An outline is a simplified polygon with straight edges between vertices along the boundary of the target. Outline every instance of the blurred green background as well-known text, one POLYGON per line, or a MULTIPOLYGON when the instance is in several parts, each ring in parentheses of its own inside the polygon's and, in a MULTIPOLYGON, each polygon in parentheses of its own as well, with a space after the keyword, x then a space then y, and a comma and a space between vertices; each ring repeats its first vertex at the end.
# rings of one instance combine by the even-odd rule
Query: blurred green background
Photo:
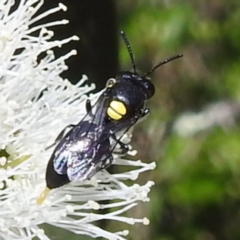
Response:
MULTIPOLYGON (((101 0, 89 0, 73 1, 61 1, 69 7, 68 12, 64 13, 64 18, 70 19, 70 25, 56 29, 56 38, 76 34, 82 39, 72 47, 78 49, 79 55, 68 62, 69 70, 64 74, 75 83, 84 74, 88 75, 92 81, 96 82, 98 89, 102 88, 109 77, 114 77, 119 69, 132 69, 128 53, 119 34, 120 29, 125 31, 132 46, 138 68, 143 74, 162 59, 181 52, 184 57, 161 67, 152 74, 152 80, 156 87, 156 94, 148 103, 152 114, 135 128, 133 144, 138 151, 137 157, 147 162, 155 161, 158 165, 155 170, 142 174, 138 180, 139 184, 151 180, 156 182, 150 194, 151 202, 142 204, 127 213, 130 217, 148 217, 151 222, 149 226, 136 225, 130 226, 113 222, 100 223, 103 228, 115 232, 116 226, 131 230, 128 239, 133 240, 143 239, 162 240, 230 240, 240 239, 240 130, 239 126, 240 106, 239 100, 240 88, 240 0, 191 0, 185 1, 175 0, 123 0, 119 1, 101 0)), ((58 229, 47 229, 54 239, 91 239, 86 237, 76 236, 67 232, 63 233, 58 229)), ((56 5, 58 1, 46 1, 45 9, 56 5)))

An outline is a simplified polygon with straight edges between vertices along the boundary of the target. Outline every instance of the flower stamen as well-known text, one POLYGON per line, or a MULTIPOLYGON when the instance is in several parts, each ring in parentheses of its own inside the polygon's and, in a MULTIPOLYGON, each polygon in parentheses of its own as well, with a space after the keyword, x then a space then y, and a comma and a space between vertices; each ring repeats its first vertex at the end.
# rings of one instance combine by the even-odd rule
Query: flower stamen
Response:
POLYGON ((50 189, 46 187, 45 187, 44 191, 43 191, 39 197, 38 197, 36 202, 37 202, 38 205, 41 205, 46 198, 50 191, 50 189))

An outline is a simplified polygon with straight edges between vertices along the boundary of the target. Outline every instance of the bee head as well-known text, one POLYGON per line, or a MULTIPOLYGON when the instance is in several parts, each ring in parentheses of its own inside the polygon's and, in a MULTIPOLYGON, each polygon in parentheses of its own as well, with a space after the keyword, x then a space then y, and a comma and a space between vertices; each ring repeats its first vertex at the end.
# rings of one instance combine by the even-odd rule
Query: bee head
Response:
POLYGON ((106 85, 106 89, 110 91, 109 94, 110 98, 109 105, 107 109, 107 114, 109 119, 118 121, 126 117, 130 117, 134 116, 137 112, 141 111, 145 103, 145 101, 153 96, 155 92, 155 88, 153 84, 148 77, 155 69, 164 64, 168 62, 178 58, 183 55, 177 55, 167 59, 163 61, 152 67, 152 69, 143 75, 138 74, 135 63, 134 58, 131 47, 125 33, 121 30, 121 34, 127 48, 132 63, 133 71, 125 71, 121 72, 114 78, 109 79, 106 85))
POLYGON ((181 57, 183 56, 182 54, 176 55, 175 55, 160 62, 152 67, 148 72, 143 75, 138 74, 136 68, 136 66, 133 54, 132 49, 126 35, 123 31, 119 32, 121 33, 123 39, 128 51, 131 61, 133 69, 133 72, 129 71, 121 72, 117 77, 117 78, 131 81, 132 83, 142 87, 142 88, 146 95, 146 99, 147 99, 151 98, 154 94, 155 92, 155 88, 153 84, 147 76, 148 76, 153 72, 159 67, 171 61, 181 57))
POLYGON ((154 95, 155 92, 155 88, 154 84, 150 81, 150 79, 144 76, 142 76, 135 72, 127 71, 123 71, 125 72, 120 72, 116 77, 116 81, 127 81, 130 83, 131 83, 140 89, 145 94, 145 98, 146 100, 150 98, 154 95))

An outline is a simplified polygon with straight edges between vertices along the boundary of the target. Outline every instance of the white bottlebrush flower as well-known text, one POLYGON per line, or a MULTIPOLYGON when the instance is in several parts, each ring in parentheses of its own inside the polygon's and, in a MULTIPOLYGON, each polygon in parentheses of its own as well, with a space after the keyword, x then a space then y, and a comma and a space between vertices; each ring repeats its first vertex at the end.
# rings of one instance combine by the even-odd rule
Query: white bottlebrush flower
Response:
MULTIPOLYGON (((51 41, 52 32, 46 29, 50 26, 65 24, 66 20, 36 26, 36 22, 48 15, 60 10, 66 10, 66 7, 61 4, 57 7, 37 16, 36 12, 44 2, 40 0, 21 0, 16 10, 12 12, 11 7, 15 2, 11 0, 0 0, 0 6, 0 139, 0 239, 31 239, 35 237, 42 239, 49 239, 39 225, 45 223, 72 231, 77 234, 82 234, 109 239, 123 239, 127 231, 112 233, 95 226, 94 222, 102 219, 125 222, 131 224, 138 222, 148 223, 147 219, 135 219, 123 217, 122 213, 135 206, 138 201, 148 201, 147 195, 153 183, 149 182, 142 186, 135 184, 129 185, 125 184, 124 180, 135 180, 141 172, 155 168, 153 163, 147 164, 140 161, 132 161, 115 157, 114 164, 135 166, 135 170, 116 174, 111 174, 106 171, 99 172, 91 181, 72 183, 60 188, 51 191, 43 204, 39 205, 35 202, 45 186, 45 171, 52 149, 45 150, 46 146, 50 145, 62 129, 69 123, 76 123, 85 115, 85 107, 86 93, 92 90, 94 86, 83 85, 87 79, 83 77, 77 85, 72 85, 66 80, 62 79, 59 75, 66 67, 64 60, 77 53, 73 50, 61 58, 55 59, 52 47, 59 47, 72 40, 77 40, 77 36, 59 41, 51 41), (112 209, 106 214, 101 214, 95 211, 99 209, 112 209), (115 200, 107 204, 97 203, 102 200, 115 200), (41 53, 42 58, 38 59, 41 53), (34 23, 35 27, 30 26, 34 23)), ((96 99, 95 95, 90 96, 96 99)))

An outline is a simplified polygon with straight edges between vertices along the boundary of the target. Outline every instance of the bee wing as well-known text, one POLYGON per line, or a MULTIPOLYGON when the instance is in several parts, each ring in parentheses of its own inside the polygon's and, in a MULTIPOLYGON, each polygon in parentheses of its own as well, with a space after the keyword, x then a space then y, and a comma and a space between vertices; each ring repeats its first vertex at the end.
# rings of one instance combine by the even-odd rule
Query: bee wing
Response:
POLYGON ((113 137, 114 134, 118 140, 120 140, 124 134, 128 132, 129 130, 130 129, 135 125, 138 120, 139 119, 134 116, 134 117, 120 121, 110 122, 109 123, 105 125, 101 140, 101 141, 105 141, 107 137, 113 137))
POLYGON ((72 133, 70 134, 72 141, 69 148, 65 151, 61 151, 61 155, 67 157, 64 159, 65 165, 65 170, 67 174, 70 181, 82 181, 90 178, 98 172, 103 169, 105 169, 111 165, 113 159, 112 154, 117 145, 118 141, 136 122, 135 118, 124 120, 121 122, 111 122, 104 125, 103 123, 106 116, 105 113, 107 105, 104 101, 100 101, 100 105, 96 104, 97 108, 91 122, 85 121, 81 121, 76 128, 72 129, 72 133), (82 145, 87 144, 87 138, 91 142, 87 146, 87 150, 82 151, 82 145), (74 141, 84 135, 85 133, 85 137, 83 142, 79 141, 74 141), (119 133, 117 137, 117 133, 119 133))
POLYGON ((90 178, 103 168, 102 165, 106 162, 112 162, 112 158, 110 150, 110 142, 109 138, 100 144, 98 142, 97 144, 94 142, 92 147, 84 154, 86 156, 79 156, 79 158, 75 157, 76 158, 71 158, 69 162, 68 160, 67 174, 70 181, 82 181, 90 178))
MULTIPOLYGON (((106 116, 107 106, 108 108, 109 102, 109 91, 105 90, 100 96, 91 109, 77 125, 82 125, 80 124, 84 121, 89 121, 87 122, 92 123, 89 126, 90 129, 92 124, 93 125, 96 127, 97 137, 99 139, 103 131, 103 127, 106 116)), ((87 132, 88 132, 88 130, 84 130, 87 132)))
POLYGON ((105 154, 103 154, 100 161, 98 159, 98 165, 96 169, 94 169, 95 173, 91 175, 93 175, 99 171, 107 168, 110 166, 113 160, 113 156, 112 155, 118 143, 118 141, 120 141, 124 134, 128 132, 131 127, 137 122, 137 120, 134 116, 134 118, 127 119, 121 122, 113 122, 106 124, 102 136, 100 140, 100 144, 106 144, 107 140, 108 142, 108 149, 105 150, 105 154))
POLYGON ((75 174, 76 171, 78 171, 84 175, 86 173, 83 169, 87 168, 88 161, 83 160, 81 154, 84 143, 81 139, 83 138, 88 139, 92 139, 92 144, 87 148, 91 149, 95 149, 103 132, 103 128, 104 122, 106 116, 106 112, 109 100, 108 95, 105 91, 98 99, 91 109, 82 119, 79 123, 68 132, 58 144, 55 149, 52 155, 51 159, 52 159, 55 171, 59 174, 67 174, 67 172, 72 172, 75 174), (69 165, 71 169, 68 171, 69 165))

